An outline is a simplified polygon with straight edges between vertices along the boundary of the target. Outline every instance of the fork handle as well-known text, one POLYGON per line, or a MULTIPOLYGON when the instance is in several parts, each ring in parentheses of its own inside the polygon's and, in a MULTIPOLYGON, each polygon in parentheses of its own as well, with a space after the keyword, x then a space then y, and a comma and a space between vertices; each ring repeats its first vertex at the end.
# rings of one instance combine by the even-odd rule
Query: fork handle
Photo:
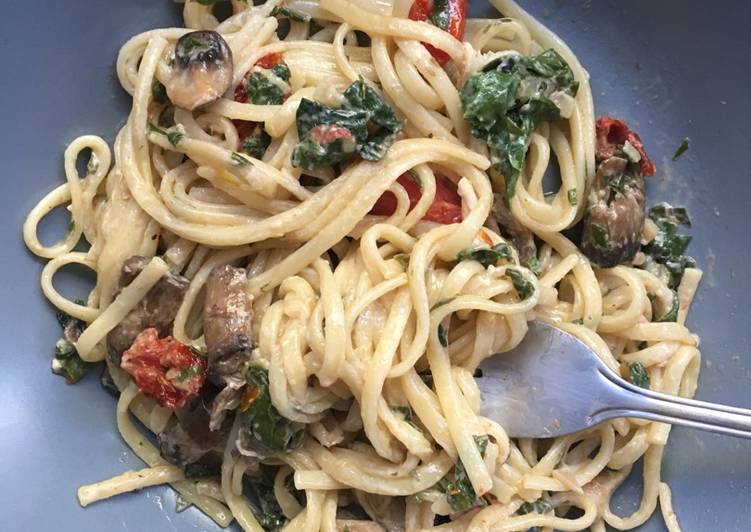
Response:
POLYGON ((751 439, 751 410, 678 397, 644 389, 624 381, 608 371, 600 371, 610 385, 611 396, 602 402, 607 405, 592 415, 592 423, 596 424, 609 419, 624 417, 638 418, 701 429, 722 434, 751 439))

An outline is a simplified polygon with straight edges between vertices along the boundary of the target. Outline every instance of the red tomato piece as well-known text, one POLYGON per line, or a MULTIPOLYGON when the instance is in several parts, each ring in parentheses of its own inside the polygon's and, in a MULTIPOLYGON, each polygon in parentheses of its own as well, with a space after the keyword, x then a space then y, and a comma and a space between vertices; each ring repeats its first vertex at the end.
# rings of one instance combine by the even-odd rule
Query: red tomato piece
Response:
POLYGON ((313 127, 308 133, 309 138, 319 145, 324 146, 328 145, 340 139, 353 139, 353 136, 350 130, 345 127, 333 124, 324 124, 313 127))
POLYGON ((237 130, 238 136, 241 143, 243 142, 245 138, 255 135, 257 128, 259 124, 251 121, 237 120, 232 121, 235 126, 237 130))
POLYGON ((596 142, 597 140, 596 152, 597 160, 602 161, 613 156, 618 146, 623 145, 627 140, 637 151, 641 157, 639 163, 642 175, 646 176, 650 176, 654 175, 656 170, 655 166, 648 156, 639 135, 630 129, 624 121, 610 117, 600 117, 596 123, 596 142))
MULTIPOLYGON (((462 219, 461 199, 457 191, 457 186, 449 179, 443 176, 436 176, 436 192, 433 202, 422 219, 442 224, 460 223, 462 219)), ((387 190, 376 202, 369 214, 388 216, 392 215, 396 210, 397 202, 395 195, 387 190)), ((419 186, 409 174, 405 173, 396 180, 405 190, 410 198, 410 212, 420 199, 422 194, 419 186)))
MULTIPOLYGON (((449 18, 449 24, 447 30, 450 34, 460 41, 463 39, 467 14, 467 10, 468 0, 448 0, 449 18)), ((434 0, 416 0, 411 7, 408 15, 411 20, 422 21, 427 20, 434 8, 434 0)), ((450 58, 446 53, 441 50, 437 49, 430 44, 424 43, 424 45, 437 61, 442 65, 446 63, 450 58)))
POLYGON ((247 79, 247 75, 236 87, 234 93, 234 98, 233 96, 234 101, 241 103, 248 103, 248 97, 246 87, 247 79))
MULTIPOLYGON (((283 61, 283 54, 278 52, 276 53, 272 53, 262 56, 254 65, 266 69, 270 69, 283 61)), ((246 88, 247 83, 250 73, 247 73, 242 80, 236 87, 234 93, 234 101, 241 103, 247 103, 248 99, 246 88)))
POLYGON ((275 52, 266 55, 262 57, 257 61, 256 61, 255 65, 266 69, 270 69, 282 62, 283 58, 283 54, 279 52, 275 52))
POLYGON ((140 391, 153 399, 163 407, 180 408, 191 398, 198 394, 206 379, 207 362, 187 346, 171 337, 159 338, 157 330, 152 327, 142 331, 136 338, 130 348, 123 353, 121 367, 132 376, 140 391))

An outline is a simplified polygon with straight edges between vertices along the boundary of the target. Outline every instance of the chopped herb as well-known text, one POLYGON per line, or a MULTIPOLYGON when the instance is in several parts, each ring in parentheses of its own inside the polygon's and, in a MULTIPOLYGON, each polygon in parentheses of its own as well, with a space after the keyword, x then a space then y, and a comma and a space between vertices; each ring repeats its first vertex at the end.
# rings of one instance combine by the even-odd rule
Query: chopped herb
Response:
POLYGON ((538 278, 542 273, 541 264, 540 266, 539 260, 535 255, 529 258, 527 266, 538 278))
POLYGON ((164 104, 169 101, 166 90, 165 86, 158 80, 154 80, 152 84, 152 97, 154 101, 160 104, 164 104))
POLYGON ((232 152, 230 156, 231 160, 236 164, 239 166, 245 166, 250 164, 252 162, 246 157, 236 152, 232 152))
POLYGON ((525 300, 534 294, 534 285, 524 277, 524 275, 518 270, 510 268, 506 270, 511 279, 514 287, 521 300, 525 300))
POLYGON ((393 258, 401 265, 405 272, 406 271, 407 271, 409 264, 410 259, 410 255, 408 254, 401 253, 396 255, 393 258))
POLYGON ((55 358, 60 359, 65 359, 71 357, 76 351, 75 347, 69 342, 66 339, 62 338, 56 342, 54 349, 54 354, 55 358))
POLYGON ((260 135, 250 135, 245 138, 242 145, 244 153, 256 159, 262 159, 263 156, 270 143, 270 137, 263 131, 261 131, 260 135))
POLYGON ((158 125, 163 128, 169 128, 175 126, 174 114, 175 110, 174 106, 170 105, 165 105, 159 115, 158 120, 158 125))
POLYGON ((176 147, 181 140, 182 140, 184 136, 182 132, 171 130, 166 130, 159 127, 150 123, 149 124, 149 131, 166 136, 168 140, 172 145, 176 147))
POLYGON ((553 506, 547 501, 543 499, 539 499, 533 502, 525 502, 521 505, 517 511, 517 515, 524 515, 532 513, 536 513, 544 515, 553 512, 553 506))
POLYGON ((443 347, 448 347, 448 332, 446 328, 441 324, 439 324, 438 327, 437 331, 438 339, 440 343, 443 347))
POLYGON ((471 260, 479 262, 485 268, 496 264, 499 260, 504 259, 510 261, 513 259, 513 253, 511 245, 507 243, 501 243, 489 248, 471 248, 461 251, 456 258, 457 263, 467 260, 471 260))
POLYGON ((690 138, 684 138, 673 156, 672 160, 675 161, 677 160, 684 154, 688 151, 690 144, 690 138))
POLYGON ((59 339, 56 344, 54 351, 54 357, 52 363, 52 371, 56 374, 63 376, 67 384, 74 384, 80 380, 87 372, 89 368, 89 364, 81 359, 74 346, 64 339, 59 339))
POLYGON ((197 376, 203 374, 204 370, 202 366, 197 364, 194 364, 180 371, 177 377, 177 380, 182 382, 187 380, 192 377, 197 376))
POLYGON ((288 66, 283 62, 279 62, 274 66, 270 69, 273 74, 286 82, 289 82, 291 76, 291 72, 288 66))
POLYGON ((573 206, 576 206, 578 202, 578 193, 576 188, 573 188, 568 190, 567 195, 569 204, 573 206))
POLYGON ((655 205, 649 209, 649 217, 655 221, 664 219, 678 225, 683 225, 689 228, 691 227, 691 221, 686 208, 684 207, 674 207, 668 203, 662 202, 655 205))
POLYGON ((311 17, 306 13, 284 6, 275 6, 271 12, 271 16, 276 16, 289 19, 298 22, 307 22, 311 20, 311 17))
POLYGON ((680 306, 680 302, 679 297, 676 291, 673 291, 673 294, 671 308, 662 316, 652 320, 655 322, 677 322, 678 314, 680 306))
POLYGON ((268 532, 276 532, 281 530, 286 525, 287 520, 278 502, 274 493, 274 482, 279 466, 271 466, 264 464, 260 464, 258 474, 256 475, 245 475, 243 478, 243 491, 247 493, 248 498, 254 503, 252 508, 256 518, 263 529, 268 532))
MULTIPOLYGON (((80 321, 73 317, 62 311, 56 311, 56 319, 61 328, 65 329, 72 320, 80 321)), ((85 306, 86 302, 80 299, 77 299, 73 302, 78 305, 85 306)))
POLYGON ((473 435, 473 438, 480 452, 480 454, 484 456, 489 442, 489 437, 486 435, 473 435))
POLYGON ((390 406, 391 410, 401 415, 402 419, 409 424, 415 428, 419 428, 415 422, 412 410, 409 406, 390 406))
POLYGON ((637 362, 632 364, 631 364, 629 368, 630 372, 630 381, 635 385, 646 389, 650 389, 650 377, 646 369, 642 363, 637 362))
MULTIPOLYGON (((467 474, 463 464, 460 460, 455 466, 453 473, 445 476, 437 485, 438 489, 446 494, 446 498, 449 505, 454 512, 461 512, 476 506, 485 506, 487 503, 484 498, 477 496, 467 474)), ((486 435, 480 436, 475 435, 473 437, 480 453, 484 456, 489 440, 486 435)))
POLYGON ((437 27, 445 31, 448 31, 451 17, 451 2, 448 0, 434 0, 432 9, 428 17, 431 23, 437 27))
POLYGON ((184 466, 185 477, 191 479, 197 478, 216 477, 221 476, 221 467, 217 464, 193 463, 184 466))
POLYGON ((649 260, 645 263, 644 269, 654 268, 659 274, 660 269, 666 273, 668 285, 673 289, 677 288, 683 276, 685 269, 689 267, 695 267, 695 261, 690 257, 684 255, 692 239, 690 236, 678 234, 677 230, 679 225, 690 227, 690 219, 685 208, 681 207, 674 207, 666 203, 660 203, 650 209, 649 216, 657 226, 659 230, 654 239, 646 245, 642 247, 642 251, 647 255, 649 260))
POLYGON ((100 378, 100 383, 103 388, 109 393, 115 397, 119 397, 120 392, 115 383, 110 373, 109 369, 105 364, 102 372, 100 378))
POLYGON ((649 292, 648 291, 647 296, 648 298, 651 302, 655 300, 657 296, 655 293, 649 292))
POLYGON ((345 162, 351 159, 355 152, 367 161, 378 161, 384 156, 403 126, 391 107, 386 104, 371 87, 367 86, 362 78, 348 86, 344 93, 344 105, 337 109, 303 98, 297 110, 296 123, 300 141, 293 151, 292 158, 293 165, 309 169, 331 166, 345 162))
POLYGON ((266 76, 260 72, 252 72, 246 83, 246 93, 250 102, 256 105, 279 105, 283 103, 285 94, 284 90, 266 76))
MULTIPOLYGON (((82 360, 72 342, 75 342, 85 327, 85 323, 61 311, 56 312, 56 318, 64 333, 64 337, 58 340, 54 347, 54 355, 51 366, 53 373, 63 376, 67 384, 73 384, 77 382, 85 375, 89 368, 90 364, 82 360)), ((74 302, 79 305, 85 305, 84 301, 78 299, 74 302)))
POLYGON ((270 451, 285 451, 298 446, 302 442, 305 433, 289 420, 283 417, 272 404, 269 389, 268 370, 254 366, 247 371, 246 376, 247 384, 255 391, 255 397, 249 405, 247 409, 240 414, 241 438, 245 436, 251 437, 257 445, 270 451))
POLYGON ((328 143, 322 143, 310 138, 305 138, 294 147, 291 159, 293 166, 311 170, 324 167, 331 167, 348 161, 352 156, 355 151, 355 145, 351 142, 352 138, 351 133, 348 133, 341 138, 328 143))
POLYGON ((506 200, 510 200, 514 196, 519 175, 525 163, 528 142, 531 134, 540 123, 560 119, 561 111, 552 98, 554 93, 576 96, 578 85, 569 66, 558 53, 551 49, 533 57, 511 56, 492 61, 479 72, 471 77, 461 89, 460 95, 464 110, 464 118, 469 122, 472 135, 486 142, 491 149, 494 168, 504 176, 506 200))
POLYGON ((607 228, 595 223, 591 223, 591 228, 592 240, 597 247, 603 248, 607 248, 609 244, 609 234, 607 228))
POLYGON ((571 323, 574 324, 579 325, 583 325, 583 320, 582 318, 578 318, 578 319, 572 321, 571 323))

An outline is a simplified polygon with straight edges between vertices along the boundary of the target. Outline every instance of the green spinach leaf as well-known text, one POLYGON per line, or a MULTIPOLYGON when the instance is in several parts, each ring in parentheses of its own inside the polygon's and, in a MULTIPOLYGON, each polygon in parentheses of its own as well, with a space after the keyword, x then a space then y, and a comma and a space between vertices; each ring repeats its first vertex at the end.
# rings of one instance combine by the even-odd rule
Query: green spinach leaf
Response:
POLYGON ((530 513, 547 514, 553 512, 553 506, 547 501, 543 499, 539 499, 533 502, 525 502, 521 505, 517 511, 517 515, 525 515, 530 513))
POLYGON ((252 104, 259 105, 279 105, 283 103, 284 99, 284 90, 272 81, 266 76, 260 72, 251 72, 246 84, 246 92, 249 100, 252 104))
POLYGON ((175 148, 184 137, 183 133, 179 131, 175 130, 166 130, 154 125, 150 123, 148 126, 150 131, 159 134, 164 135, 175 148))
POLYGON ((298 22, 308 22, 311 18, 308 14, 285 6, 275 6, 271 12, 271 15, 289 19, 298 22))
POLYGON ((258 473, 254 475, 247 475, 243 477, 243 488, 249 498, 252 502, 258 501, 257 505, 254 504, 253 512, 259 523, 266 532, 275 532, 279 531, 287 524, 287 520, 274 494, 274 483, 279 466, 272 466, 260 463, 258 473))
POLYGON ((367 131, 365 136, 355 136, 357 143, 357 151, 364 160, 376 161, 381 159, 393 142, 396 136, 402 129, 403 125, 391 107, 382 100, 377 93, 360 78, 346 89, 343 95, 346 101, 345 107, 360 110, 367 114, 367 131))
POLYGON ((248 135, 243 141, 242 145, 244 153, 256 159, 262 159, 263 156, 270 143, 270 137, 265 131, 261 130, 259 135, 248 135))
POLYGON ((67 384, 74 384, 80 380, 88 371, 90 364, 81 359, 74 346, 65 339, 61 338, 55 345, 52 367, 53 372, 64 377, 67 384))
POLYGON ((649 216, 658 227, 658 232, 654 239, 641 249, 649 257, 648 266, 650 261, 666 269, 668 275, 670 288, 677 289, 686 268, 695 267, 694 258, 684 255, 693 237, 686 235, 678 234, 678 226, 683 225, 690 227, 691 222, 686 209, 682 207, 674 207, 666 203, 660 203, 650 209, 649 216))
POLYGON ((240 412, 240 424, 241 430, 250 437, 261 447, 273 452, 278 451, 286 451, 296 447, 303 441, 305 431, 289 420, 283 417, 273 405, 270 397, 268 370, 253 365, 246 373, 247 384, 254 390, 255 398, 245 411, 240 412))
POLYGON ((629 365, 630 377, 630 381, 635 385, 646 389, 650 389, 650 377, 646 369, 642 363, 637 362, 629 365))
POLYGON ((296 116, 296 124, 300 141, 293 150, 292 159, 293 165, 310 170, 322 167, 328 167, 348 161, 357 153, 365 160, 374 161, 379 160, 384 156, 403 126, 392 109, 378 95, 360 79, 348 87, 344 93, 344 104, 339 108, 334 108, 306 99, 301 100, 296 116))
POLYGON ((560 109, 551 98, 556 92, 576 96, 578 85, 569 66, 558 53, 551 49, 534 57, 506 56, 485 66, 483 70, 472 76, 461 89, 460 96, 464 109, 464 118, 469 122, 472 135, 486 142, 490 148, 495 169, 504 176, 506 200, 510 200, 515 194, 518 177, 525 163, 527 147, 530 135, 540 123, 560 119, 560 109))
POLYGON ((684 154, 688 151, 690 144, 690 138, 686 137, 682 141, 672 158, 673 162, 677 160, 684 154))
POLYGON ((521 300, 525 300, 534 294, 534 285, 524 277, 524 275, 518 270, 510 268, 506 270, 511 279, 514 287, 521 300))
MULTIPOLYGON (((437 485, 438 489, 446 494, 447 501, 449 505, 454 512, 460 512, 476 506, 485 506, 487 503, 484 498, 477 496, 467 474, 463 464, 460 460, 455 466, 453 473, 445 476, 437 485)), ((480 453, 484 456, 489 441, 488 436, 484 435, 480 436, 475 435, 473 437, 480 453)))
POLYGON ((511 245, 507 243, 501 243, 489 248, 471 248, 461 251, 456 258, 456 263, 468 260, 473 260, 478 262, 485 268, 496 264, 499 260, 504 259, 509 261, 513 260, 513 250, 511 245))
POLYGON ((662 316, 658 318, 653 319, 654 322, 677 322, 678 314, 680 306, 680 302, 679 297, 676 291, 673 291, 672 303, 670 309, 662 316))

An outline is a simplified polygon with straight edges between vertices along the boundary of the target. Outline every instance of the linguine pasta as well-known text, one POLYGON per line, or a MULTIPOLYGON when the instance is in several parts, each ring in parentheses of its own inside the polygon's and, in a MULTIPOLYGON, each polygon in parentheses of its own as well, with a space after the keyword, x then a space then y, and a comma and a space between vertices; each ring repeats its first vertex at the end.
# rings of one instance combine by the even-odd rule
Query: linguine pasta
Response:
MULTIPOLYGON (((305 19, 279 19, 278 0, 255 6, 232 0, 233 15, 220 23, 205 2, 188 1, 184 7, 185 28, 165 28, 136 35, 122 47, 117 62, 118 79, 132 98, 132 109, 111 150, 99 136, 77 137, 65 151, 66 182, 47 194, 29 214, 23 229, 27 247, 48 261, 40 277, 44 294, 59 310, 86 324, 74 347, 84 363, 105 361, 119 392, 117 422, 121 435, 148 467, 80 488, 81 505, 156 484, 170 483, 187 504, 194 504, 224 528, 234 520, 246 532, 272 528, 243 484, 259 474, 259 463, 275 467, 269 487, 285 530, 463 530, 478 531, 631 529, 644 523, 659 505, 669 530, 679 530, 668 487, 659 477, 669 425, 630 419, 611 420, 587 432, 550 440, 510 439, 500 425, 478 414, 482 398, 473 376, 482 360, 512 350, 525 336, 529 319, 548 321, 583 340, 613 369, 625 375, 638 363, 653 390, 690 397, 695 391, 700 363, 698 340, 683 324, 702 272, 688 267, 676 291, 680 306, 675 322, 655 321, 652 299, 669 300, 673 291, 664 278, 633 263, 597 269, 564 232, 586 216, 588 195, 596 169, 595 116, 588 74, 566 44, 510 0, 493 0, 498 19, 467 19, 463 43, 436 26, 406 17, 411 5, 399 1, 293 0, 284 5, 305 19), (212 270, 230 264, 246 268, 245 292, 251 311, 252 365, 267 371, 269 401, 280 417, 301 430, 301 440, 283 451, 254 456, 237 448, 242 405, 226 419, 230 428, 213 454, 222 463, 218 472, 194 479, 166 459, 133 421, 158 435, 179 422, 179 408, 164 407, 107 357, 107 338, 168 273, 188 279, 168 335, 199 353, 207 353, 202 311, 212 270), (484 64, 511 51, 530 58, 552 48, 567 64, 578 86, 575 96, 560 104, 561 119, 541 122, 529 136, 525 163, 507 207, 514 219, 538 239, 537 266, 523 261, 516 247, 499 248, 510 239, 492 209, 505 182, 486 143, 475 137, 466 119, 459 89, 484 64), (282 54, 290 79, 271 78, 287 95, 278 105, 236 101, 230 93, 192 111, 175 107, 172 125, 155 127, 164 108, 154 99, 155 81, 170 88, 170 62, 177 40, 192 30, 214 30, 224 38, 233 56, 233 88, 269 54, 282 54), (300 137, 295 114, 307 99, 336 108, 344 90, 358 81, 368 86, 393 109, 403 127, 380 160, 356 159, 335 168, 307 169, 291 162, 300 137), (52 285, 56 272, 73 263, 95 271, 97 284, 84 303, 66 300, 52 285), (609 499, 641 457, 644 485, 639 508, 624 518, 612 512, 609 499), (71 229, 59 243, 45 247, 36 237, 38 222, 50 211, 65 204, 70 212, 71 229), (451 224, 425 219, 447 178, 460 198, 461 219, 451 224), (261 124, 269 142, 260 158, 242 152, 238 122, 261 124), (478 248, 511 249, 510 254, 488 265, 476 260, 456 260, 464 252, 478 248), (128 286, 117 289, 124 262, 135 255, 148 261, 128 286), (560 170, 561 186, 551 194, 543 190, 543 174, 554 164, 560 170), (374 214, 374 205, 389 191, 395 202, 391 214, 374 214), (399 178, 409 172, 420 186, 418 201, 399 178), (474 499, 463 507, 451 497, 469 486, 474 499), (86 176, 76 170, 78 157, 90 155, 86 176), (448 56, 443 69, 425 43, 448 56), (82 237, 92 245, 86 252, 74 250, 82 237), (355 505, 366 515, 348 516, 345 510, 355 505)), ((654 239, 654 227, 647 221, 641 239, 654 239)))

